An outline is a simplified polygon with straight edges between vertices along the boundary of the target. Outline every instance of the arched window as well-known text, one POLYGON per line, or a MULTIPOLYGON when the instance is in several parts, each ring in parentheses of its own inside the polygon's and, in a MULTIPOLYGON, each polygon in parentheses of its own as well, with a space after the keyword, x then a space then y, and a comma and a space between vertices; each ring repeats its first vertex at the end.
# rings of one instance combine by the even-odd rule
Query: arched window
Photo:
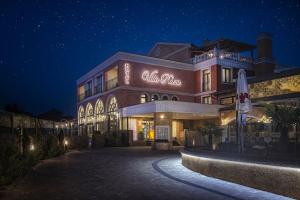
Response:
POLYGON ((148 94, 146 93, 144 93, 140 95, 140 103, 144 103, 148 102, 148 94))
POLYGON ((104 125, 105 119, 104 106, 103 101, 100 99, 98 99, 95 106, 95 113, 96 127, 96 131, 104 131, 104 125))
POLYGON ((117 130, 118 124, 118 106, 116 96, 115 98, 114 96, 110 98, 108 105, 107 112, 108 116, 109 130, 117 130))
POLYGON ((85 114, 83 106, 80 106, 78 110, 78 124, 80 125, 84 124, 85 114))
POLYGON ((88 103, 86 109, 86 122, 89 123, 93 123, 93 116, 94 118, 93 114, 94 116, 93 107, 91 103, 88 103))
POLYGON ((178 101, 178 97, 176 96, 172 96, 171 100, 174 101, 178 101))
POLYGON ((162 100, 169 100, 169 99, 168 95, 163 95, 162 98, 162 100))
POLYGON ((157 94, 153 94, 151 97, 151 101, 155 101, 159 100, 159 95, 157 94))

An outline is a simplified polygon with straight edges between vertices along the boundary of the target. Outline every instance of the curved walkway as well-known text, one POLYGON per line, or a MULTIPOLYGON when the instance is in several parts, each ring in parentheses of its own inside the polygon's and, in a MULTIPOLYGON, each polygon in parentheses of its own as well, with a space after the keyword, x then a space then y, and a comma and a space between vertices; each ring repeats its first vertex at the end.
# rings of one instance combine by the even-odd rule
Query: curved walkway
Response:
POLYGON ((291 199, 286 197, 248 187, 233 183, 213 178, 202 175, 198 173, 192 171, 188 169, 182 165, 180 157, 174 157, 170 158, 164 158, 156 161, 152 163, 153 168, 161 174, 168 178, 187 185, 219 195, 227 198, 234 199, 242 200, 253 199, 269 199, 276 200, 291 199))
POLYGON ((39 200, 44 199, 74 199, 78 200, 85 199, 131 199, 129 200, 152 199, 159 200, 170 199, 174 200, 191 199, 200 200, 205 199, 209 200, 220 199, 277 199, 284 198, 279 196, 238 185, 203 176, 193 172, 185 168, 181 165, 178 151, 168 152, 153 151, 146 147, 132 147, 130 148, 106 148, 99 150, 91 151, 71 152, 56 158, 43 161, 38 165, 25 177, 18 180, 3 191, 0 191, 0 199, 10 200, 11 199, 39 200))

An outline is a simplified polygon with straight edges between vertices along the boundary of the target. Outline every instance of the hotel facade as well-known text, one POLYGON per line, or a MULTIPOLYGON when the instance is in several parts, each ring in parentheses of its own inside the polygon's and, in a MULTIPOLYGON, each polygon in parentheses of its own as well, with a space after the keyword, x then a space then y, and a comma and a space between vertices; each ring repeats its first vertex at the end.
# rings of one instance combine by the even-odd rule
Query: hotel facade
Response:
MULTIPOLYGON (((185 43, 156 43, 146 56, 122 52, 118 52, 88 72, 77 80, 77 111, 79 134, 85 133, 89 135, 122 130, 131 130, 133 134, 133 141, 147 141, 160 140, 169 141, 171 146, 174 140, 181 145, 185 144, 186 137, 185 133, 194 131, 206 121, 213 121, 223 127, 223 134, 219 141, 236 141, 234 103, 235 105, 235 86, 238 69, 245 69, 248 78, 251 98, 254 104, 254 109, 248 116, 249 122, 260 123, 270 123, 270 119, 265 115, 262 103, 277 101, 298 101, 300 94, 300 74, 298 69, 281 69, 276 63, 272 54, 272 38, 270 34, 263 33, 258 36, 256 45, 249 44, 228 39, 221 39, 214 41, 204 41, 202 46, 185 43)), ((261 130, 258 135, 267 134, 266 130, 261 130)), ((257 131, 253 125, 252 132, 257 131)))

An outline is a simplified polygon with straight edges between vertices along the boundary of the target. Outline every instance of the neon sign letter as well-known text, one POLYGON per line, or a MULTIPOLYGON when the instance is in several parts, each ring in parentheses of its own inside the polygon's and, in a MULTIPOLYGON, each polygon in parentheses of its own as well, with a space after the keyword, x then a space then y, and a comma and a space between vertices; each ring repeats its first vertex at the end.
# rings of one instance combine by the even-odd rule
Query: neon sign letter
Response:
POLYGON ((129 85, 130 83, 130 67, 129 63, 125 63, 124 66, 124 70, 125 74, 124 81, 126 85, 129 85))
POLYGON ((177 79, 175 79, 173 74, 165 73, 160 76, 157 74, 159 73, 158 70, 155 70, 150 73, 150 71, 146 70, 142 73, 141 79, 147 82, 154 83, 158 83, 164 85, 181 86, 181 80, 177 79))

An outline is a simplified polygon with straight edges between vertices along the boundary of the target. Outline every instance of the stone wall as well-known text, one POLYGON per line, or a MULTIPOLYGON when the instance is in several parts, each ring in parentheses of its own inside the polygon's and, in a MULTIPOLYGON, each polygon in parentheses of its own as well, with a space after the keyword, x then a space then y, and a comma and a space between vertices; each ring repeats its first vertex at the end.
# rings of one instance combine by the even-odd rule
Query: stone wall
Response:
POLYGON ((200 173, 204 175, 228 181, 240 184, 254 188, 298 199, 300 199, 300 168, 295 168, 263 164, 243 162, 241 161, 233 161, 222 159, 204 157, 196 155, 186 151, 181 151, 182 159, 182 164, 186 167, 192 170, 200 173))

